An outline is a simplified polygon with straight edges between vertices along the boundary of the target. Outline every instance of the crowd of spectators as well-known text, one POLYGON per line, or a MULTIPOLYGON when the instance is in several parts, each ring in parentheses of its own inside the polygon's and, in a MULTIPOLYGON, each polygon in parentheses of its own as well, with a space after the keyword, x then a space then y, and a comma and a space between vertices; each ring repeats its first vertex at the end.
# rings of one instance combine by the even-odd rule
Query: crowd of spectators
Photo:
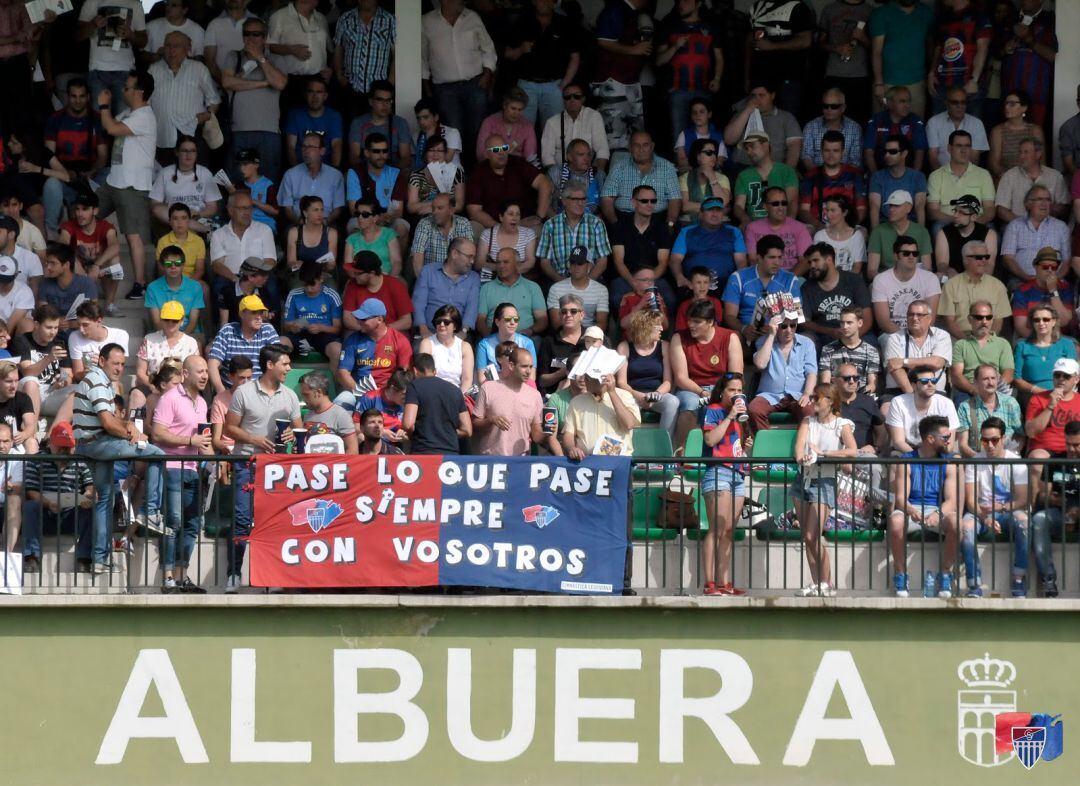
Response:
MULTIPOLYGON (((1080 244, 1070 225, 1080 213, 1080 114, 1059 125, 1060 172, 1050 167, 1055 19, 1039 0, 943 0, 936 9, 915 0, 834 0, 817 14, 803 1, 756 0, 744 15, 719 2, 680 0, 660 19, 652 0, 608 0, 592 19, 573 0, 447 0, 423 6, 420 52, 398 51, 395 15, 376 0, 338 3, 165 0, 146 13, 137 0, 84 0, 74 11, 33 24, 18 2, 0 11, 0 342, 12 358, 0 370, 0 447, 128 461, 122 490, 135 496, 146 529, 167 534, 162 560, 165 591, 200 591, 185 570, 200 524, 198 455, 271 453, 301 437, 332 436, 342 452, 585 456, 616 439, 625 455, 649 412, 680 454, 692 429, 703 428, 707 457, 744 457, 756 432, 785 416, 798 427, 795 458, 805 466, 793 491, 813 581, 804 594, 835 592, 820 534, 836 504, 836 480, 812 459, 866 455, 1065 456, 1079 414, 1076 297, 1080 244), (625 365, 600 379, 570 373, 583 352, 600 344, 620 352, 625 365), (418 58, 424 97, 412 107, 395 105, 395 64, 418 58), (144 305, 147 335, 134 341, 113 323, 121 299, 144 305), (135 385, 124 390, 122 371, 135 354, 135 385), (180 457, 165 464, 138 460, 162 452, 180 457), (293 364, 311 369, 295 384, 293 364)), ((946 478, 898 475, 889 523, 895 551, 908 527, 940 529, 948 555, 961 549, 972 594, 981 592, 973 539, 1005 528, 1026 533, 1030 507, 1044 593, 1057 594, 1045 538, 1073 521, 1050 515, 1055 487, 1031 472, 1007 500, 979 496, 992 482, 971 476, 969 499, 943 498, 946 478)), ((40 521, 78 511, 79 569, 106 574, 113 564, 111 464, 98 462, 91 475, 44 463, 15 482, 26 494, 23 552, 27 572, 40 567, 40 521)), ((713 529, 704 591, 731 595, 730 531, 746 492, 743 468, 719 464, 701 482, 713 529)), ((228 550, 227 592, 238 591, 252 513, 249 462, 221 475, 236 488, 235 531, 228 550)), ((1027 564, 1017 557, 1013 592, 1023 594, 1027 564)), ((907 577, 897 553, 896 593, 907 593, 907 577)), ((937 589, 953 592, 946 562, 937 589)))

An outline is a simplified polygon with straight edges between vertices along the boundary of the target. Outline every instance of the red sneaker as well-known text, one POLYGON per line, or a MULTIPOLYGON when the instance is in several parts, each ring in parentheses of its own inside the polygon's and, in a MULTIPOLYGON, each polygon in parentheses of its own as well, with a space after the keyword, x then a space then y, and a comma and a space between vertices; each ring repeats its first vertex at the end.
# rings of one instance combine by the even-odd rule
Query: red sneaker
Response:
POLYGON ((713 595, 720 594, 721 591, 714 582, 705 582, 703 595, 713 595))
POLYGON ((727 583, 718 588, 717 593, 718 594, 729 596, 742 596, 746 594, 745 590, 734 587, 732 583, 727 583))

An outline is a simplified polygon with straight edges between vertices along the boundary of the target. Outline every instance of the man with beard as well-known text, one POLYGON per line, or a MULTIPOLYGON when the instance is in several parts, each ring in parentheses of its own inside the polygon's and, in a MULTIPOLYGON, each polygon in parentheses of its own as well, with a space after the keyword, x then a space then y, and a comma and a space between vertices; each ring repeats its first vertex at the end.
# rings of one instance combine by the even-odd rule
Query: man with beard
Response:
MULTIPOLYGON (((862 277, 855 273, 837 270, 834 248, 824 241, 811 246, 806 251, 808 266, 806 281, 801 290, 803 309, 807 319, 803 326, 805 331, 815 335, 819 346, 842 335, 840 324, 844 310, 853 309, 861 322, 856 339, 868 333, 872 324, 872 315, 870 293, 862 277)), ((822 381, 828 381, 827 375, 822 381)))

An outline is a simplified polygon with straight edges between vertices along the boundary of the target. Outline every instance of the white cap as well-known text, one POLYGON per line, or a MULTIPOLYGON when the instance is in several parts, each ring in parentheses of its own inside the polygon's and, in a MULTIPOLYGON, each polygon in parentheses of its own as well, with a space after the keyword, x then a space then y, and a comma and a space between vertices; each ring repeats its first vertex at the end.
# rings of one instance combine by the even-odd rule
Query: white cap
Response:
POLYGON ((913 204, 913 199, 911 193, 905 190, 898 190, 891 193, 886 201, 886 205, 897 206, 907 204, 913 204))
POLYGON ((1080 374, 1080 364, 1074 358, 1061 357, 1054 363, 1053 370, 1054 373, 1061 372, 1073 376, 1080 374))

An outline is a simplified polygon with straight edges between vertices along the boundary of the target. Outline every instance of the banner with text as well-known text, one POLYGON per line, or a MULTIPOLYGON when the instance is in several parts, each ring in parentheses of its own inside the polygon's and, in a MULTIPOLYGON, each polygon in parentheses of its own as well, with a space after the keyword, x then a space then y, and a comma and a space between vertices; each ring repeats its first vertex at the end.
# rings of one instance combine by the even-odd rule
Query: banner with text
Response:
POLYGON ((578 464, 564 459, 415 456, 299 456, 261 456, 257 458, 254 497, 255 525, 251 534, 251 583, 256 586, 307 587, 383 587, 472 586, 566 593, 611 593, 621 591, 627 542, 626 519, 631 464, 627 458, 590 457, 578 464))

